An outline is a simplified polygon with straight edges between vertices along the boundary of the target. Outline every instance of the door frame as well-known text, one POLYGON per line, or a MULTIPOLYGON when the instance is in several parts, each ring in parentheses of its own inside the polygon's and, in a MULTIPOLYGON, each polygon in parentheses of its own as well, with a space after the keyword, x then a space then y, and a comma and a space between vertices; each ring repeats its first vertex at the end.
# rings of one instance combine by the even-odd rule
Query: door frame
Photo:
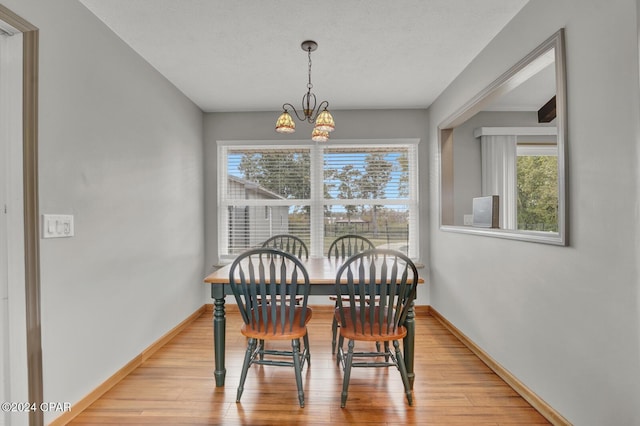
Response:
MULTIPOLYGON (((38 28, 0 4, 0 19, 22 33, 23 54, 22 121, 22 183, 24 218, 24 268, 26 332, 28 402, 39 404, 43 402, 42 350, 41 337, 40 292, 39 206, 38 175, 38 105, 39 33, 38 28)), ((42 425, 44 421, 42 410, 29 411, 29 425, 42 425)))

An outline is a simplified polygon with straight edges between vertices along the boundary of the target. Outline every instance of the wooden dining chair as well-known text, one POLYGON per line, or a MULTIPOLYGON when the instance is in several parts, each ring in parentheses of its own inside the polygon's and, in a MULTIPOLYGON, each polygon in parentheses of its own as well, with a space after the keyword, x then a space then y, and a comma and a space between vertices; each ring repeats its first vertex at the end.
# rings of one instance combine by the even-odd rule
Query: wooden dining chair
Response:
POLYGON ((291 234, 280 234, 278 235, 274 235, 263 242, 262 247, 269 247, 276 248, 296 256, 301 259, 308 259, 309 255, 308 248, 301 238, 291 234))
MULTIPOLYGON (((375 248, 374 244, 370 240, 363 236, 355 234, 346 234, 335 239, 329 247, 327 255, 329 259, 334 258, 344 260, 353 255, 361 252, 375 248)), ((333 355, 336 351, 338 320, 334 317, 332 324, 332 353, 333 355)), ((334 301, 336 308, 337 306, 337 296, 331 294, 330 300, 334 301)))
POLYGON ((249 367, 253 364, 294 367, 300 407, 304 407, 304 394, 301 373, 305 363, 310 364, 310 356, 307 324, 311 318, 312 311, 307 305, 310 283, 308 274, 304 266, 296 256, 273 248, 256 248, 243 253, 232 263, 229 274, 229 283, 239 308, 244 324, 241 329, 241 333, 248 338, 248 342, 239 383, 236 402, 240 402, 249 367), (264 341, 291 340, 291 350, 265 350, 264 341), (301 304, 296 304, 297 295, 303 296, 301 304), (268 298, 272 301, 268 304, 260 302, 268 298), (301 349, 300 338, 305 343, 301 349))
POLYGON ((357 254, 347 259, 337 272, 335 284, 335 291, 338 297, 336 311, 339 323, 340 339, 338 346, 338 359, 344 370, 343 386, 341 397, 341 408, 346 406, 352 367, 384 367, 395 366, 400 373, 409 405, 413 405, 413 397, 402 352, 398 343, 406 337, 407 331, 404 322, 415 298, 418 280, 417 270, 413 262, 403 253, 387 249, 374 249, 357 254), (386 342, 383 350, 359 352, 354 351, 356 341, 373 342, 386 342), (348 340, 348 351, 344 353, 343 344, 344 339, 348 340), (389 341, 393 344, 394 351, 390 350, 389 341), (377 296, 378 302, 373 301, 377 296))

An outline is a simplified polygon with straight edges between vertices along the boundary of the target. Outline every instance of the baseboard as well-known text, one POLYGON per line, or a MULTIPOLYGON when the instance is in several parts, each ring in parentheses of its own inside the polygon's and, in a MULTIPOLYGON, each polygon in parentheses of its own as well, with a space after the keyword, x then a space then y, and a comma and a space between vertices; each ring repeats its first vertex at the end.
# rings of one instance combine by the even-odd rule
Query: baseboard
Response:
POLYGON ((519 380, 490 356, 432 307, 429 307, 429 313, 435 318, 468 348, 494 372, 535 409, 550 422, 554 425, 561 426, 571 426, 571 423, 519 380))
POLYGON ((94 402, 97 400, 119 382, 132 372, 169 341, 199 317, 208 309, 205 304, 191 315, 153 343, 123 367, 79 401, 71 406, 71 409, 55 419, 48 425, 52 426, 65 425, 79 415, 94 402))

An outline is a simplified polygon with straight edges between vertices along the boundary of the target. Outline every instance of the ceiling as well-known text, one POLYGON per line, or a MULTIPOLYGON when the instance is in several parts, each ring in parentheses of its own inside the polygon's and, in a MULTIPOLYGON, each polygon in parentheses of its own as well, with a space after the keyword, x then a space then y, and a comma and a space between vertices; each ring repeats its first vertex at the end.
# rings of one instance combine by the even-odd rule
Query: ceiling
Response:
POLYGON ((278 111, 286 101, 298 108, 307 85, 308 56, 300 47, 302 41, 312 39, 318 43, 318 49, 311 54, 313 90, 319 101, 328 100, 332 110, 427 108, 437 97, 529 0, 331 0, 318 1, 298 0, 80 0, 83 4, 156 69, 205 112, 240 111, 278 111))

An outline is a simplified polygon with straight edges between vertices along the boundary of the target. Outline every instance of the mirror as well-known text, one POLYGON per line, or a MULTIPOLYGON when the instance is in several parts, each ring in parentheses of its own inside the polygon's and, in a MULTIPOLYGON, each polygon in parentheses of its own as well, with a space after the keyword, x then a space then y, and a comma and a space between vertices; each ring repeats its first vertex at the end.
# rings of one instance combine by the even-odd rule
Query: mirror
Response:
POLYGON ((564 30, 561 29, 439 125, 440 162, 440 224, 442 230, 560 245, 567 245, 566 130, 566 83, 564 53, 564 30))

